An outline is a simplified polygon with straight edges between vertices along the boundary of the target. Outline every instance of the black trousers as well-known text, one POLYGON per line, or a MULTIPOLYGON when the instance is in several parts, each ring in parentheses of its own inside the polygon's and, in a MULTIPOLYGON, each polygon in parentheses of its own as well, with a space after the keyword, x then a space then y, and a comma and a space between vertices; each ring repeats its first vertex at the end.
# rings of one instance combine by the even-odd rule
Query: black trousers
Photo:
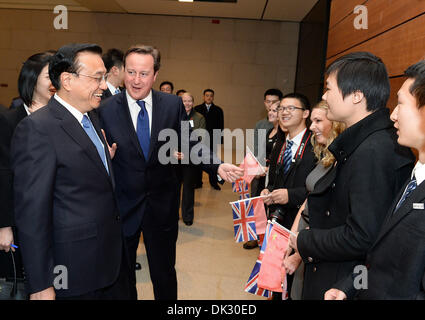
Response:
POLYGON ((121 263, 120 269, 118 277, 115 282, 111 285, 105 288, 99 289, 82 295, 71 297, 56 297, 56 300, 132 300, 131 294, 130 271, 126 254, 123 247, 121 263))
MULTIPOLYGON (((182 217, 183 221, 188 222, 192 222, 194 218, 194 207, 195 191, 194 186, 196 182, 197 176, 196 177, 197 171, 197 167, 190 165, 184 165, 182 168, 182 180, 179 186, 179 196, 182 187, 183 189, 181 199, 181 207, 182 217)), ((179 208, 180 206, 180 196, 179 198, 179 208)))
MULTIPOLYGON (((143 231, 143 237, 147 255, 150 275, 153 286, 155 300, 177 300, 177 279, 175 267, 176 257, 176 245, 178 233, 178 222, 174 224, 163 228, 146 228, 143 231)), ((137 252, 141 231, 137 231, 136 234, 126 239, 130 263, 132 270, 130 276, 130 283, 131 287, 130 291, 131 299, 137 299, 136 276, 135 263, 136 265, 137 252)))

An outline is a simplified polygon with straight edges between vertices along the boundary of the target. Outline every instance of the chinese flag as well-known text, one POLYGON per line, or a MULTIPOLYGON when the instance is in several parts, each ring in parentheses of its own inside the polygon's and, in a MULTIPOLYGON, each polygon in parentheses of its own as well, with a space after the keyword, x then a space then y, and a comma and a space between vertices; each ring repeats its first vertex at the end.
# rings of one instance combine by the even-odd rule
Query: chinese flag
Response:
POLYGON ((256 219, 256 231, 257 235, 261 235, 265 233, 267 223, 267 219, 264 205, 263 201, 261 198, 257 199, 252 200, 254 204, 254 215, 256 219))
POLYGON ((249 152, 248 152, 245 157, 242 163, 241 163, 239 167, 244 169, 244 176, 241 178, 244 180, 249 184, 251 183, 255 176, 256 176, 265 172, 264 171, 262 167, 254 156, 249 152))
POLYGON ((278 224, 275 223, 268 240, 267 248, 266 248, 258 278, 258 287, 276 292, 282 292, 282 275, 281 277, 283 259, 287 249, 289 241, 290 233, 278 224))

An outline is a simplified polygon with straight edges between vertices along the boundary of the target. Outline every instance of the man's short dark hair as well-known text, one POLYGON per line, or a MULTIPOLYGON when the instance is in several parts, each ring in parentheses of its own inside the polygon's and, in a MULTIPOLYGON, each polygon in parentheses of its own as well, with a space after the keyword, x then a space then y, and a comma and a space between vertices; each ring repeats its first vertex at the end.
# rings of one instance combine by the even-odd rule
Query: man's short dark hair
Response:
POLYGON ((425 60, 421 60, 408 68, 405 72, 405 76, 409 78, 414 79, 414 82, 409 89, 410 93, 414 96, 417 102, 419 108, 425 106, 425 60))
POLYGON ((126 57, 132 53, 135 53, 147 55, 151 55, 153 57, 154 61, 154 71, 155 73, 159 71, 161 58, 160 52, 156 47, 145 45, 136 45, 129 48, 124 55, 124 65, 125 67, 126 57))
POLYGON ((179 89, 176 93, 177 97, 180 93, 183 93, 188 92, 184 89, 179 89))
POLYGON ((47 51, 42 53, 38 53, 31 56, 25 61, 20 71, 18 79, 18 87, 19 95, 22 100, 28 107, 32 104, 34 91, 39 76, 43 68, 50 63, 53 53, 47 51))
POLYGON ((174 87, 172 83, 173 82, 167 81, 163 81, 160 85, 159 89, 160 88, 161 89, 163 85, 169 85, 171 87, 171 91, 175 90, 174 89, 174 87))
POLYGON ((214 95, 215 94, 213 89, 208 89, 210 88, 206 89, 203 91, 203 95, 205 95, 205 93, 210 92, 214 95))
POLYGON ((266 96, 269 95, 278 96, 279 100, 281 100, 283 96, 283 93, 278 89, 272 88, 274 89, 269 89, 265 91, 264 95, 264 99, 266 99, 266 96))
POLYGON ((68 44, 60 48, 54 56, 53 56, 49 65, 49 75, 52 83, 55 88, 59 90, 61 86, 60 81, 60 75, 64 72, 74 73, 78 73, 78 71, 81 67, 78 62, 77 59, 78 54, 82 52, 91 52, 97 54, 102 55, 102 51, 101 47, 95 44, 76 43, 72 44, 68 44))
POLYGON ((110 71, 113 66, 117 66, 115 67, 120 68, 124 65, 123 61, 124 53, 120 50, 115 48, 110 48, 102 57, 107 72, 111 72, 110 71))
POLYGON ((301 104, 303 109, 306 110, 311 110, 311 106, 308 98, 304 95, 300 93, 291 93, 284 95, 281 100, 282 100, 286 98, 293 98, 299 100, 299 101, 301 104))
POLYGON ((381 59, 369 52, 354 52, 343 56, 334 61, 327 69, 327 75, 335 74, 338 87, 342 94, 343 98, 357 91, 362 92, 366 99, 368 111, 374 111, 378 109, 385 108, 390 94, 390 86, 388 74, 385 66, 381 59))

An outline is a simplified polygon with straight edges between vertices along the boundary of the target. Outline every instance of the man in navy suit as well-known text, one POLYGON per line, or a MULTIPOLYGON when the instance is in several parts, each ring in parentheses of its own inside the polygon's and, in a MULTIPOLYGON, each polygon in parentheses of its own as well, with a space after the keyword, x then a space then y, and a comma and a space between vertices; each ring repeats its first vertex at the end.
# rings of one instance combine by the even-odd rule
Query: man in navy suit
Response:
POLYGON ((369 251, 366 259, 367 275, 367 289, 359 279, 356 283, 356 278, 365 276, 359 272, 347 278, 345 283, 326 292, 325 299, 330 300, 339 300, 356 297, 360 299, 410 300, 425 299, 425 182, 425 133, 423 129, 425 122, 425 61, 423 60, 407 68, 405 72, 407 79, 398 92, 398 103, 391 116, 394 126, 398 131, 398 144, 416 149, 418 153, 418 160, 409 179, 402 188, 389 210, 384 223, 374 244, 369 251), (356 288, 355 283, 362 284, 356 288))
MULTIPOLYGON (((123 218, 123 225, 129 251, 131 267, 135 266, 137 249, 142 231, 147 254, 150 274, 153 285, 155 299, 177 300, 177 280, 175 268, 176 252, 176 244, 178 232, 178 181, 173 164, 165 164, 159 153, 166 143, 158 138, 163 129, 172 129, 181 139, 181 120, 187 120, 187 115, 180 97, 153 90, 152 87, 157 77, 160 64, 160 54, 157 48, 149 46, 139 45, 130 48, 125 54, 124 59, 125 74, 124 79, 126 90, 106 100, 99 110, 102 125, 106 132, 108 141, 116 143, 118 148, 113 161, 116 180, 116 193, 123 218)), ((234 181, 243 174, 243 170, 233 165, 222 163, 205 147, 201 153, 203 161, 202 168, 212 174, 218 175, 226 181, 234 181)), ((137 298, 136 281, 135 272, 132 272, 133 291, 132 298, 137 298)), ((187 160, 190 154, 184 154, 187 160)), ((174 151, 179 151, 177 145, 174 151)))
POLYGON ((27 289, 31 299, 129 299, 129 271, 125 253, 120 215, 114 194, 113 171, 106 142, 101 134, 99 122, 90 112, 100 105, 102 91, 106 89, 105 76, 106 70, 101 58, 101 47, 89 44, 73 44, 62 47, 53 57, 49 65, 49 76, 58 93, 50 99, 48 105, 22 120, 17 127, 12 142, 12 165, 14 173, 14 191, 16 224, 20 241, 18 245, 22 253, 27 282, 27 289))

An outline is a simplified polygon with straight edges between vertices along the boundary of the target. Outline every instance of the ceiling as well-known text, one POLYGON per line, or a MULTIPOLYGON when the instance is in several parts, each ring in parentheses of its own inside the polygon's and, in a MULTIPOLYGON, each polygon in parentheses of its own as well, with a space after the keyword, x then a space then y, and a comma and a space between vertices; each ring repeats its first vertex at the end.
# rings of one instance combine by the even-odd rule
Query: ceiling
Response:
POLYGON ((69 11, 110 12, 117 13, 146 14, 172 15, 245 19, 269 20, 282 21, 301 21, 319 0, 237 0, 237 3, 210 2, 206 1, 188 3, 175 0, 0 0, 0 8, 51 10, 57 5, 65 5, 69 11))

